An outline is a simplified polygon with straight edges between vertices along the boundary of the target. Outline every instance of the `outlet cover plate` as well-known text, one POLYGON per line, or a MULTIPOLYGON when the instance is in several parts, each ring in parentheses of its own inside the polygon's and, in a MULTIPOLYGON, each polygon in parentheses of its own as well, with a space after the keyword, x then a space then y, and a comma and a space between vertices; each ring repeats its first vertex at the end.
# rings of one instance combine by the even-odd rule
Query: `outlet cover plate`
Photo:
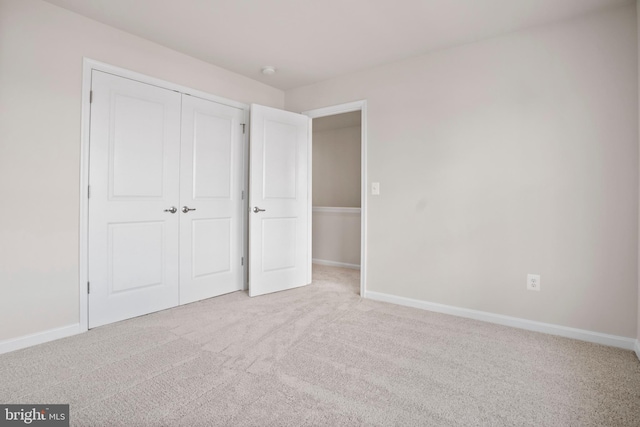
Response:
POLYGON ((534 274, 528 274, 527 277, 527 290, 538 291, 540 291, 540 275, 534 274))

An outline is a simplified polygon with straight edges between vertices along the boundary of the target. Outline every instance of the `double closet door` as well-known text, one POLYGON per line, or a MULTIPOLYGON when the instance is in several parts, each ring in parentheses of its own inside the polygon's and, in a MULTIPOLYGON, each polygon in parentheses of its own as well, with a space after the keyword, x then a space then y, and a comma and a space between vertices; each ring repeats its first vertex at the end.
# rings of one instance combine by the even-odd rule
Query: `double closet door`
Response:
POLYGON ((243 289, 243 206, 244 110, 94 70, 92 74, 92 91, 89 164, 89 328, 94 327, 238 290, 243 289))

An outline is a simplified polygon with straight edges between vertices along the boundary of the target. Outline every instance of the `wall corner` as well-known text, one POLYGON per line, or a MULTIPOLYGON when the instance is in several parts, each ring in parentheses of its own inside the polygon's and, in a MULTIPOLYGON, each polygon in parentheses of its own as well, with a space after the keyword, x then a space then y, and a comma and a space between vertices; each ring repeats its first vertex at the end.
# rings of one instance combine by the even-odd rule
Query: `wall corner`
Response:
MULTIPOLYGON (((637 120, 638 142, 640 147, 640 0, 636 0, 636 25, 637 39, 638 61, 638 66, 636 71, 638 76, 638 121, 637 120)), ((639 213, 638 223, 639 221, 638 240, 638 259, 637 272, 638 270, 637 278, 638 282, 637 303, 637 310, 636 343, 635 350, 638 357, 640 360, 640 283, 640 215, 639 213)), ((640 188, 639 190, 639 210, 640 208, 640 188)), ((638 178, 640 187, 640 173, 638 178)), ((640 155, 637 163, 640 164, 640 155)))

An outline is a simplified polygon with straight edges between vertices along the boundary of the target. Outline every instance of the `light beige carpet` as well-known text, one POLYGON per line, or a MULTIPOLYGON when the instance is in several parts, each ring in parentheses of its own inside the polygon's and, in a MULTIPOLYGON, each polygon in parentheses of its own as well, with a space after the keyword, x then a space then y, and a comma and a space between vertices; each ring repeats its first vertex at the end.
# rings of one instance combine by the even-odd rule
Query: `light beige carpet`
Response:
POLYGON ((358 295, 358 271, 314 266, 314 283, 307 287, 255 298, 239 292, 99 328, 80 335, 0 356, 0 403, 70 403, 72 425, 95 426, 557 426, 640 426, 640 363, 633 352, 362 299, 358 295))

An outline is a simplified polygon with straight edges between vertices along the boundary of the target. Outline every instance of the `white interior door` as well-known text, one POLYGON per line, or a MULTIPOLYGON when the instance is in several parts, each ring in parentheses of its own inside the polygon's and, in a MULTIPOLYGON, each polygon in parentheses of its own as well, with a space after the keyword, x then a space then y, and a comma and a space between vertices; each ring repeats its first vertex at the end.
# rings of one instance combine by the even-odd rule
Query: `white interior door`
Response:
POLYGON ((249 295, 254 296, 299 287, 310 283, 310 220, 311 206, 309 198, 310 194, 309 117, 260 105, 251 105, 250 182, 249 245, 249 295))
POLYGON ((179 213, 168 211, 179 207, 180 105, 180 94, 175 92, 93 70, 90 138, 89 259, 89 328, 176 306, 179 302, 178 267, 178 254, 179 213))
POLYGON ((182 100, 180 223, 180 305, 243 289, 242 245, 243 241, 243 172, 243 110, 184 94, 182 100))

